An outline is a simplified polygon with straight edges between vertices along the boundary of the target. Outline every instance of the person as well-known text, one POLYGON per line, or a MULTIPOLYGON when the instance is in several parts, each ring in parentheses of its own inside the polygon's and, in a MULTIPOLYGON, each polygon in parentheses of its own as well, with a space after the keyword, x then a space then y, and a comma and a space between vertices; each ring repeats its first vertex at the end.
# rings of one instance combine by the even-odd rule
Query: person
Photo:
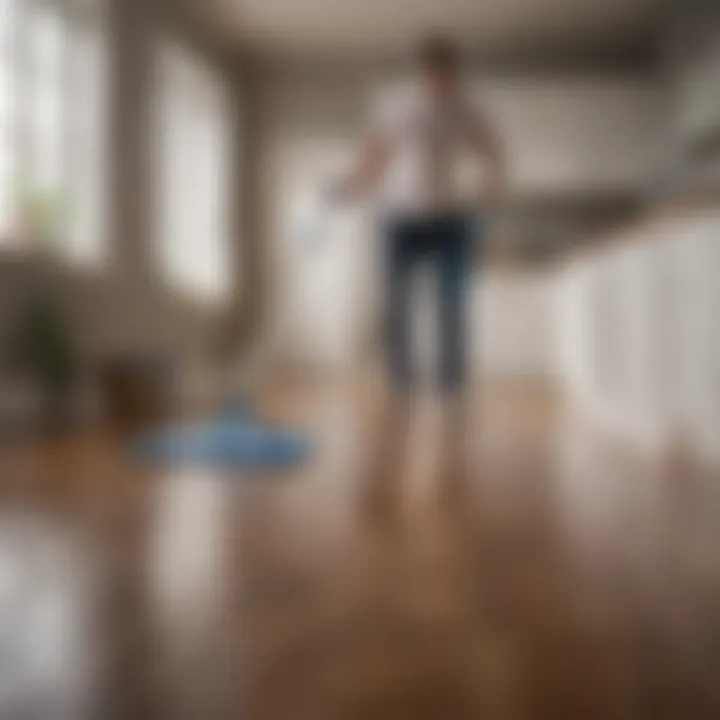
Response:
POLYGON ((465 387, 467 375, 467 340, 466 323, 469 283, 475 247, 481 244, 483 212, 499 200, 505 186, 505 163, 501 140, 495 128, 473 104, 462 86, 460 51, 451 38, 430 35, 418 44, 415 59, 415 72, 411 82, 394 90, 380 105, 352 171, 334 187, 337 196, 348 200, 381 188, 386 282, 386 348, 388 369, 395 389, 410 390, 414 379, 413 356, 410 343, 410 280, 418 262, 430 261, 437 276, 441 347, 439 377, 441 390, 452 394, 465 387), (474 170, 471 182, 463 181, 463 168, 474 170), (481 170, 484 182, 478 182, 481 170))

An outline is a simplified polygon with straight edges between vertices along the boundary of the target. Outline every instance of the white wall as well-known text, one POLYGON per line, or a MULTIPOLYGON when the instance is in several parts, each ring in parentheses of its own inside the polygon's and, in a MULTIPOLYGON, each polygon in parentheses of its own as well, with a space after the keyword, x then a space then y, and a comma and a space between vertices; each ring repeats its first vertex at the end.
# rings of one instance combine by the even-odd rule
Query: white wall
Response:
POLYGON ((513 185, 518 193, 539 193, 562 192, 574 194, 593 191, 618 191, 644 188, 650 179, 659 138, 653 132, 657 126, 659 93, 655 83, 646 79, 603 78, 491 81, 485 83, 478 93, 506 139, 513 185))

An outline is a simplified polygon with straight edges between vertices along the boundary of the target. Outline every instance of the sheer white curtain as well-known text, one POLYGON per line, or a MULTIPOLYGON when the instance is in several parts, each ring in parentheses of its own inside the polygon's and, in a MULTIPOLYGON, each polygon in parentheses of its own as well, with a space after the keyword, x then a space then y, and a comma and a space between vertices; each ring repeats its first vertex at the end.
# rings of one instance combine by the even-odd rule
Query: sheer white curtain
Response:
POLYGON ((15 120, 15 94, 14 90, 15 58, 14 36, 15 0, 0 0, 0 246, 10 242, 13 234, 13 194, 12 181, 15 163, 14 142, 15 120))
POLYGON ((108 124, 107 107, 109 79, 107 57, 108 45, 104 22, 104 0, 0 0, 0 235, 8 242, 21 243, 27 230, 25 212, 40 213, 51 221, 42 227, 59 255, 72 261, 95 262, 105 258, 107 247, 106 197, 108 172, 108 124))
POLYGON ((65 125, 64 103, 65 99, 64 76, 64 60, 66 48, 66 38, 64 20, 58 5, 38 2, 30 5, 27 26, 27 36, 29 51, 29 65, 27 75, 29 94, 30 163, 27 169, 28 181, 34 188, 41 192, 63 191, 63 152, 65 125))
POLYGON ((158 70, 159 134, 158 182, 159 188, 157 262, 165 280, 179 290, 205 300, 216 301, 222 299, 230 289, 232 278, 230 248, 231 107, 227 88, 221 73, 202 57, 178 42, 166 38, 159 46, 158 70))

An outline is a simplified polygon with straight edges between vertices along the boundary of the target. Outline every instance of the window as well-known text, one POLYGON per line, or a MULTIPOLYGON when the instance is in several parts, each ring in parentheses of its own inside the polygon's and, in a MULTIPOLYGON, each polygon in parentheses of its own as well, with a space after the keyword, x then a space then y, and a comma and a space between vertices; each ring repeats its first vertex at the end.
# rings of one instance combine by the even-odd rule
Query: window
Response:
POLYGON ((159 203, 157 261, 163 275, 173 287, 199 298, 212 301, 222 299, 230 288, 232 279, 230 249, 231 224, 230 220, 231 112, 227 88, 220 72, 191 50, 176 42, 167 40, 160 44, 158 62, 158 104, 159 148, 158 169, 159 203))
POLYGON ((50 242, 59 255, 75 261, 90 262, 102 260, 107 247, 106 236, 107 144, 108 118, 106 110, 108 81, 107 42, 103 19, 101 0, 0 0, 1 5, 11 9, 2 25, 6 41, 0 80, 16 92, 5 92, 0 110, 3 137, 0 141, 0 180, 2 191, 0 206, 0 226, 7 241, 16 242, 40 237, 50 242))
POLYGON ((102 28, 90 22, 77 23, 70 28, 70 66, 69 111, 67 117, 67 141, 71 156, 66 176, 71 202, 66 248, 68 256, 79 262, 96 264, 106 258, 108 247, 108 213, 109 123, 109 77, 108 44, 102 28))
POLYGON ((29 52, 29 65, 27 72, 29 99, 29 165, 26 169, 27 182, 33 190, 42 193, 60 193, 63 188, 63 172, 64 118, 63 105, 65 101, 63 68, 65 37, 63 20, 57 6, 38 3, 29 6, 27 26, 27 37, 29 52))
POLYGON ((12 183, 15 159, 14 154, 14 85, 13 80, 15 64, 14 59, 14 0, 0 0, 0 245, 10 242, 12 236, 13 206, 12 198, 13 194, 12 183))

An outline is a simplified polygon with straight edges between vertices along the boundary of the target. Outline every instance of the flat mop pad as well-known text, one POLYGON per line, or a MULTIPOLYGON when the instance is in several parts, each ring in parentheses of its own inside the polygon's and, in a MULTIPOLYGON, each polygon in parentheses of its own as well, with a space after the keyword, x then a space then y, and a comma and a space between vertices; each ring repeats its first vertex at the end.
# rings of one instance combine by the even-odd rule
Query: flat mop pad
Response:
POLYGON ((304 463, 310 455, 310 442, 302 433, 263 422, 256 417, 251 402, 238 392, 227 394, 216 417, 206 422, 194 423, 180 423, 149 432, 138 439, 133 446, 133 455, 142 462, 157 467, 201 466, 235 470, 286 470, 304 463))
POLYGON ((242 469, 257 470, 288 469, 303 463, 310 455, 310 443, 302 434, 287 429, 268 426, 261 423, 248 412, 242 414, 225 410, 216 421, 205 424, 182 424, 151 432, 139 439, 135 446, 135 454, 142 462, 161 467, 194 466, 217 467, 221 469, 242 469))

